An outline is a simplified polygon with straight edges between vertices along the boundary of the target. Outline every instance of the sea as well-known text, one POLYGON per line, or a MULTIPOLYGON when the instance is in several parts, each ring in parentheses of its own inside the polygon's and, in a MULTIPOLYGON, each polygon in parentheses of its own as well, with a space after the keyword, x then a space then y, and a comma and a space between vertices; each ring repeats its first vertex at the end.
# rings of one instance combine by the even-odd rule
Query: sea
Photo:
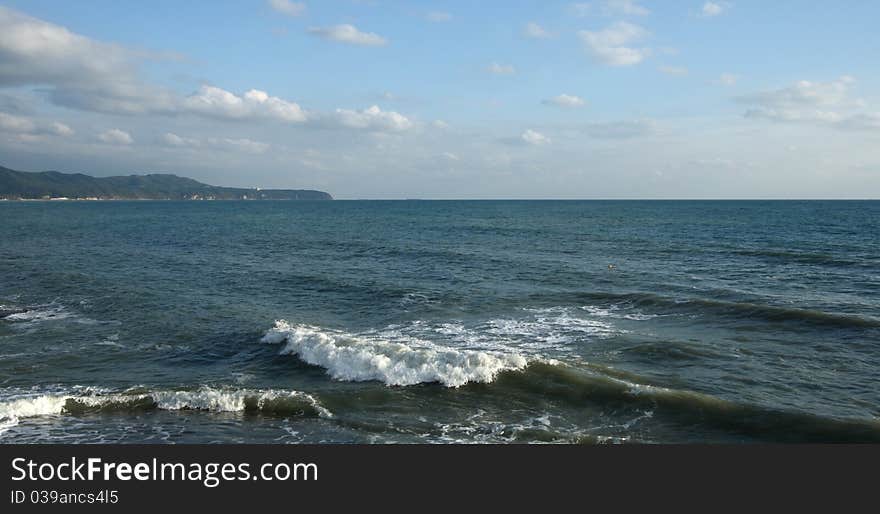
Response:
POLYGON ((880 442, 880 201, 422 201, 116 201, 0 202, 0 443, 560 443, 567 444, 880 442))

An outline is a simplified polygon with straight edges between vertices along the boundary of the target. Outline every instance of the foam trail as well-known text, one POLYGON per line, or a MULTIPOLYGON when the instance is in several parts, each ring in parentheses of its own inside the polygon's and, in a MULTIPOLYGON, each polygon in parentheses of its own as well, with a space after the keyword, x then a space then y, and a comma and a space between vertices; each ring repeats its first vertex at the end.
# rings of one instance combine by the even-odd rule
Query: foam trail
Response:
POLYGON ((367 336, 360 336, 303 325, 292 325, 281 319, 260 341, 271 344, 287 343, 281 350, 281 354, 294 354, 307 363, 323 367, 333 378, 346 381, 380 381, 390 386, 401 386, 437 382, 449 387, 458 387, 470 382, 492 382, 501 371, 525 369, 529 361, 523 356, 513 353, 489 352, 456 349, 434 345, 425 341, 411 340, 409 345, 367 336))

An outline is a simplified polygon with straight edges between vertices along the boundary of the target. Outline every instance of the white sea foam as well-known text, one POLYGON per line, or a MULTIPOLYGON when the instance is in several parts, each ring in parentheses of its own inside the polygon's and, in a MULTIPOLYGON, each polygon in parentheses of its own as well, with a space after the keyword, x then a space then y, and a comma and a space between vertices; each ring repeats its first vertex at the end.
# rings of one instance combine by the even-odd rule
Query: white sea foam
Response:
POLYGON ((64 407, 66 400, 65 396, 49 395, 43 395, 43 396, 19 398, 4 402, 0 402, 0 435, 19 423, 20 418, 35 417, 57 415, 61 413, 64 407))
POLYGON ((98 392, 85 387, 68 393, 60 392, 23 396, 0 401, 0 434, 19 423, 20 419, 51 416, 65 414, 70 404, 93 408, 101 408, 116 405, 133 405, 139 402, 153 402, 156 408, 163 410, 196 410, 216 412, 242 412, 248 410, 270 410, 280 402, 293 401, 308 405, 321 417, 332 418, 333 414, 327 409, 313 396, 299 391, 241 389, 222 389, 203 387, 197 390, 185 391, 112 392, 98 392))
POLYGON ((608 337, 625 332, 607 321, 577 317, 570 309, 561 307, 546 309, 527 309, 528 315, 517 317, 491 319, 474 325, 468 325, 458 322, 449 322, 433 326, 433 331, 459 344, 482 349, 510 349, 540 355, 549 351, 555 354, 569 353, 573 349, 575 344, 594 338, 608 337))
POLYGON ((264 409, 273 401, 290 399, 303 401, 311 406, 323 417, 332 417, 332 413, 324 407, 311 395, 297 391, 259 390, 220 390, 208 388, 203 388, 196 391, 162 391, 150 393, 146 395, 153 399, 161 410, 201 410, 219 412, 240 412, 248 409, 249 402, 258 410, 264 409))
POLYGON ((280 319, 262 338, 263 343, 278 344, 285 343, 281 354, 294 354, 307 363, 323 367, 335 379, 349 381, 380 381, 388 385, 403 386, 424 383, 438 382, 449 387, 458 387, 470 382, 492 382, 501 371, 525 369, 528 359, 521 354, 490 351, 462 350, 437 345, 417 338, 407 337, 400 342, 387 339, 382 332, 357 335, 339 331, 332 331, 306 325, 293 325, 280 319))
POLYGON ((116 323, 114 322, 103 322, 88 318, 76 313, 62 305, 55 302, 47 304, 29 307, 24 310, 10 314, 2 318, 3 321, 10 322, 23 327, 32 327, 47 322, 55 322, 65 320, 68 322, 91 325, 105 323, 116 323))
POLYGON ((657 317, 657 315, 646 314, 639 312, 621 312, 617 306, 601 307, 587 305, 579 308, 584 311, 585 311, 594 316, 598 317, 623 319, 637 321, 645 321, 657 317))
POLYGON ((62 306, 50 304, 48 305, 37 307, 21 312, 8 315, 4 319, 8 321, 19 322, 28 322, 33 323, 52 320, 60 320, 68 318, 73 315, 62 306))

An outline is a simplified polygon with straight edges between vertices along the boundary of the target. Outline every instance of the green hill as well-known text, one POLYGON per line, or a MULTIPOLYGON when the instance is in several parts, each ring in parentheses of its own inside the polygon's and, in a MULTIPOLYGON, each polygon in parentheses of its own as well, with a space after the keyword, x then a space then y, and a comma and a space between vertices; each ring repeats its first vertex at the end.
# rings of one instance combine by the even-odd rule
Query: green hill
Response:
POLYGON ((35 172, 20 172, 0 166, 0 199, 34 199, 57 198, 82 199, 90 198, 109 199, 200 200, 204 199, 229 200, 333 200, 328 193, 312 190, 286 190, 231 188, 208 185, 191 179, 169 174, 156 174, 104 177, 94 177, 82 174, 68 174, 55 171, 35 172))

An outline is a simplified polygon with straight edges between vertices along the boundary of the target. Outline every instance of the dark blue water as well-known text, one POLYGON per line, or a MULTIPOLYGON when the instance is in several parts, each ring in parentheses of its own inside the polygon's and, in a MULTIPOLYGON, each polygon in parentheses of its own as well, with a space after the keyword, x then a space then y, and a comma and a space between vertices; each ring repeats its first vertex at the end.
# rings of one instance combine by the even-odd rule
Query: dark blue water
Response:
POLYGON ((338 201, 326 202, 0 202, 0 442, 643 442, 880 441, 880 202, 791 202, 461 201, 425 202, 338 201))

